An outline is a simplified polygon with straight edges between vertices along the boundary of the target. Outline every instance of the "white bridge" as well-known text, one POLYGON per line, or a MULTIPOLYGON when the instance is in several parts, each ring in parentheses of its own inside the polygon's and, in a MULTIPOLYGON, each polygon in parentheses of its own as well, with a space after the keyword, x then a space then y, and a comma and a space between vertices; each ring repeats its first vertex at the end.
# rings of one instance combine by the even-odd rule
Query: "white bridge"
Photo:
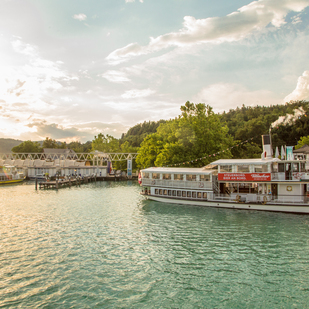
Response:
POLYGON ((58 153, 56 148, 55 152, 49 153, 0 153, 0 161, 2 161, 2 164, 12 164, 12 161, 23 161, 25 160, 29 162, 37 160, 53 161, 58 160, 73 160, 81 162, 82 161, 86 162, 89 161, 93 162, 93 164, 98 165, 102 165, 106 162, 121 161, 128 160, 132 160, 137 157, 137 153, 107 153, 96 151, 89 153, 80 153, 60 151, 58 153))

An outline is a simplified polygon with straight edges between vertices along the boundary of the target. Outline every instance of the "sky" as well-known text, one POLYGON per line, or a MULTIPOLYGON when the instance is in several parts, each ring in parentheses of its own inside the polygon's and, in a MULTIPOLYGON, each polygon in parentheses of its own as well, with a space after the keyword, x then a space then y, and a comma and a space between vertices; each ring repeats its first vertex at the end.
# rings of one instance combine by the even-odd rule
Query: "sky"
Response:
POLYGON ((209 104, 217 114, 244 106, 284 104, 293 100, 309 100, 309 0, 154 0, 0 0, 0 138, 10 138, 37 141, 47 137, 65 142, 93 140, 99 133, 108 134, 118 138, 131 127, 141 122, 175 118, 180 114, 180 108, 186 101, 209 104))

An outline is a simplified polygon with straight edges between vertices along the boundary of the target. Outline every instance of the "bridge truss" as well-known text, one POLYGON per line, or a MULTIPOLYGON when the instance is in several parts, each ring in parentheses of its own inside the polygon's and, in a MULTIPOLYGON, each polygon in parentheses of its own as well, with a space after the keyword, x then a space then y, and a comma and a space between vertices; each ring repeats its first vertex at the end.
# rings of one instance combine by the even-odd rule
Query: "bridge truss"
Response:
POLYGON ((105 153, 96 151, 91 153, 50 153, 0 153, 0 159, 5 160, 9 159, 10 160, 47 160, 53 161, 57 159, 64 160, 92 161, 112 161, 110 162, 117 161, 132 160, 137 157, 137 153, 105 153))

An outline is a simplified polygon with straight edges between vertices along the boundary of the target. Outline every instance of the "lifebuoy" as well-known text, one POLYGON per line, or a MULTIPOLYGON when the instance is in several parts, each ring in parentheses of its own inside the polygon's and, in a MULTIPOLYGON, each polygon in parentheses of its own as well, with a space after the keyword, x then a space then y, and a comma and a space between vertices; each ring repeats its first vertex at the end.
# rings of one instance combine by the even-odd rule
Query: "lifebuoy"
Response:
POLYGON ((153 180, 152 183, 152 185, 155 185, 155 180, 153 180))
POLYGON ((201 181, 199 184, 199 188, 203 188, 204 186, 204 185, 201 181))

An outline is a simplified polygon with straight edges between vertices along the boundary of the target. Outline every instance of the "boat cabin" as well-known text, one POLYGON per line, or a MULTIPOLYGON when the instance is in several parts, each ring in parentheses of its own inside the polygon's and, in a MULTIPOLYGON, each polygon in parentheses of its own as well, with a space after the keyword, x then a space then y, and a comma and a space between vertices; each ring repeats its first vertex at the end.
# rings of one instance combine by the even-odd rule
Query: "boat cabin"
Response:
POLYGON ((281 198, 287 201, 295 201, 300 198, 303 198, 309 190, 309 185, 307 189, 307 183, 300 183, 301 179, 303 181, 309 180, 309 175, 305 169, 305 161, 298 160, 282 161, 276 158, 272 158, 267 160, 263 159, 243 159, 239 160, 235 159, 224 159, 213 162, 205 168, 217 169, 218 184, 217 191, 218 195, 242 196, 247 201, 255 202, 265 196, 268 200, 281 198))

